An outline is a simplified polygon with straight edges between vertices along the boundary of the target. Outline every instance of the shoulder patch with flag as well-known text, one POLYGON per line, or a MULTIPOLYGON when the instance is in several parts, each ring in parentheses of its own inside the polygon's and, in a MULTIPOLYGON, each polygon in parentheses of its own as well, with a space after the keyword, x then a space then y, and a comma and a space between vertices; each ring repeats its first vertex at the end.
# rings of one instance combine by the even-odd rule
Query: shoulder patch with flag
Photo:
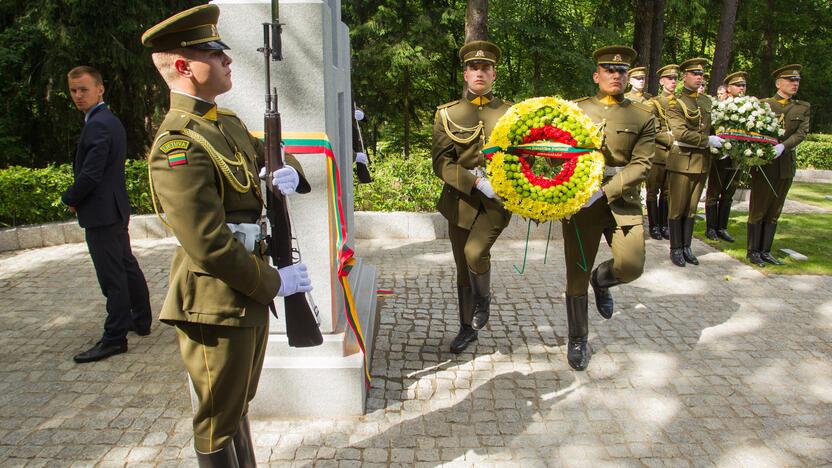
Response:
POLYGON ((182 139, 172 139, 160 145, 159 150, 168 157, 168 167, 175 167, 175 166, 188 164, 188 161, 186 151, 190 145, 190 141, 182 139))

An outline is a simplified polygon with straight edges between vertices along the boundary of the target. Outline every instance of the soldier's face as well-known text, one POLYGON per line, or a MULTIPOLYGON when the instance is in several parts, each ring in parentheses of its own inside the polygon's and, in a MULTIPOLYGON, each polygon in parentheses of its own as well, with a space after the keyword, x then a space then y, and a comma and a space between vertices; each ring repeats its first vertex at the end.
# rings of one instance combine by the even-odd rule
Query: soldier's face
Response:
POLYGON ((181 65, 186 76, 198 91, 198 95, 215 97, 224 93, 231 89, 232 85, 230 65, 233 61, 223 50, 196 50, 192 49, 187 52, 186 64, 177 64, 177 69, 181 65))
POLYGON ((625 82, 627 76, 627 72, 616 69, 608 69, 599 65, 593 76, 593 80, 599 87, 600 92, 607 95, 617 95, 623 93, 625 82))
POLYGON ((733 97, 737 97, 745 95, 746 89, 746 85, 744 84, 740 85, 730 84, 727 88, 729 94, 733 97))
POLYGON ((639 91, 643 89, 644 87, 645 81, 645 77, 641 76, 639 77, 631 77, 629 81, 630 84, 632 88, 639 91))
POLYGON ((779 78, 781 79, 776 80, 776 86, 778 90, 786 97, 790 97, 794 95, 798 92, 800 82, 800 78, 794 79, 779 78))
POLYGON ((676 75, 669 76, 665 76, 660 79, 660 83, 663 87, 666 92, 670 93, 674 93, 676 88, 677 82, 678 80, 676 75))
POLYGON ((496 79, 496 72, 492 64, 480 62, 466 65, 464 69, 464 79, 469 90, 476 94, 483 94, 489 91, 492 87, 493 83, 496 79))
POLYGON ((722 86, 720 86, 717 91, 717 98, 720 100, 724 100, 728 98, 729 94, 726 87, 722 86))
POLYGON ((68 78, 69 89, 72 100, 78 110, 85 113, 100 102, 103 98, 104 88, 102 84, 98 83, 91 75, 84 73, 80 77, 74 78, 68 78))
POLYGON ((690 90, 698 90, 703 84, 704 80, 704 76, 701 74, 690 72, 685 72, 683 80, 685 87, 690 90))

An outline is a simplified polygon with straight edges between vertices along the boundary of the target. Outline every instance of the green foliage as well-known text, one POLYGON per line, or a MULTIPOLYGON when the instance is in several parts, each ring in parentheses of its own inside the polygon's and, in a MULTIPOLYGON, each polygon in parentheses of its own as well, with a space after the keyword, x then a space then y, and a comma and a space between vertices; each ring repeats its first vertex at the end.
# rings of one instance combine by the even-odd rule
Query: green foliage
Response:
POLYGON ((806 141, 823 142, 828 143, 832 143, 832 134, 813 133, 807 135, 806 141))
MULTIPOLYGON (((72 219, 72 215, 60 201, 61 194, 73 183, 72 167, 68 164, 50 165, 43 168, 34 169, 17 166, 12 166, 6 169, 0 169, 0 227, 34 224, 72 219)), ((150 198, 147 171, 147 164, 145 160, 127 160, 126 165, 126 184, 133 214, 144 214, 153 212, 150 198)))
POLYGON ((372 211, 393 211, 426 212, 435 211, 436 202, 441 190, 441 180, 433 174, 431 157, 427 150, 421 149, 411 154, 409 159, 397 154, 390 154, 379 160, 374 160, 371 169, 373 182, 369 184, 356 184, 355 197, 355 210, 372 211))
POLYGON ((74 155, 75 145, 83 120, 83 115, 75 109, 68 95, 66 73, 77 65, 90 65, 100 70, 104 79, 105 92, 104 99, 126 127, 128 139, 128 154, 142 154, 153 134, 153 120, 167 101, 167 89, 152 64, 149 52, 140 44, 140 36, 145 29, 167 16, 181 10, 205 2, 194 0, 149 0, 140 2, 121 0, 104 2, 93 0, 7 0, 0 3, 0 82, 4 83, 3 96, 4 112, 0 114, 0 166, 21 165, 41 167, 51 163, 70 162, 74 155))
MULTIPOLYGON (((799 168, 806 168, 828 170, 832 170, 832 141, 816 141, 806 140, 797 146, 797 164, 799 168)), ((825 138, 831 135, 824 135, 825 138)))

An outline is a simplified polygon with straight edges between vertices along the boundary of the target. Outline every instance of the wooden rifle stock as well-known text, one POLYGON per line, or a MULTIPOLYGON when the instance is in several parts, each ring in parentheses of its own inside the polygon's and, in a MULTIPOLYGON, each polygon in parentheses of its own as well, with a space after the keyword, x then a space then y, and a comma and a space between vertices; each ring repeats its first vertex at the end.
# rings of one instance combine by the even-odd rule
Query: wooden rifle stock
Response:
MULTIPOLYGON (((282 135, 280 115, 277 106, 277 92, 271 89, 270 76, 270 58, 279 57, 271 47, 270 36, 280 36, 280 24, 276 21, 264 24, 264 46, 261 50, 266 58, 266 108, 264 122, 266 168, 270 178, 274 171, 284 167, 281 147, 282 135)), ((293 264, 293 251, 291 225, 285 196, 269 180, 266 200, 268 221, 270 226, 269 241, 269 253, 275 266, 279 269, 293 264)), ((305 293, 298 293, 284 297, 284 312, 286 323, 286 331, 289 345, 293 347, 310 347, 320 345, 323 341, 317 318, 317 311, 310 305, 305 293)), ((278 39, 272 44, 280 44, 278 39)), ((272 312, 276 314, 272 304, 272 312)))

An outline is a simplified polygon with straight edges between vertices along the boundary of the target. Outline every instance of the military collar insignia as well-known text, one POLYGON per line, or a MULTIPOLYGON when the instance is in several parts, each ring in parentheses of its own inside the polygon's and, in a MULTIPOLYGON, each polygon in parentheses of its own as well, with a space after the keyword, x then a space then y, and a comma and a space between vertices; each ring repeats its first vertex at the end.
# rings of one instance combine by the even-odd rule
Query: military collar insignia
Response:
POLYGON ((788 104, 788 103, 793 99, 788 97, 782 96, 778 91, 775 96, 775 100, 781 104, 784 105, 788 104))
POLYGON ((600 92, 596 95, 596 99, 601 103, 607 105, 616 105, 621 103, 624 98, 624 94, 614 95, 606 95, 600 92))
POLYGON ((489 92, 483 95, 478 95, 473 93, 469 91, 467 94, 466 99, 472 104, 480 107, 488 105, 494 98, 493 92, 489 91, 489 92))
POLYGON ((181 111, 213 122, 217 122, 218 114, 216 104, 198 98, 181 92, 171 92, 171 109, 181 111))

